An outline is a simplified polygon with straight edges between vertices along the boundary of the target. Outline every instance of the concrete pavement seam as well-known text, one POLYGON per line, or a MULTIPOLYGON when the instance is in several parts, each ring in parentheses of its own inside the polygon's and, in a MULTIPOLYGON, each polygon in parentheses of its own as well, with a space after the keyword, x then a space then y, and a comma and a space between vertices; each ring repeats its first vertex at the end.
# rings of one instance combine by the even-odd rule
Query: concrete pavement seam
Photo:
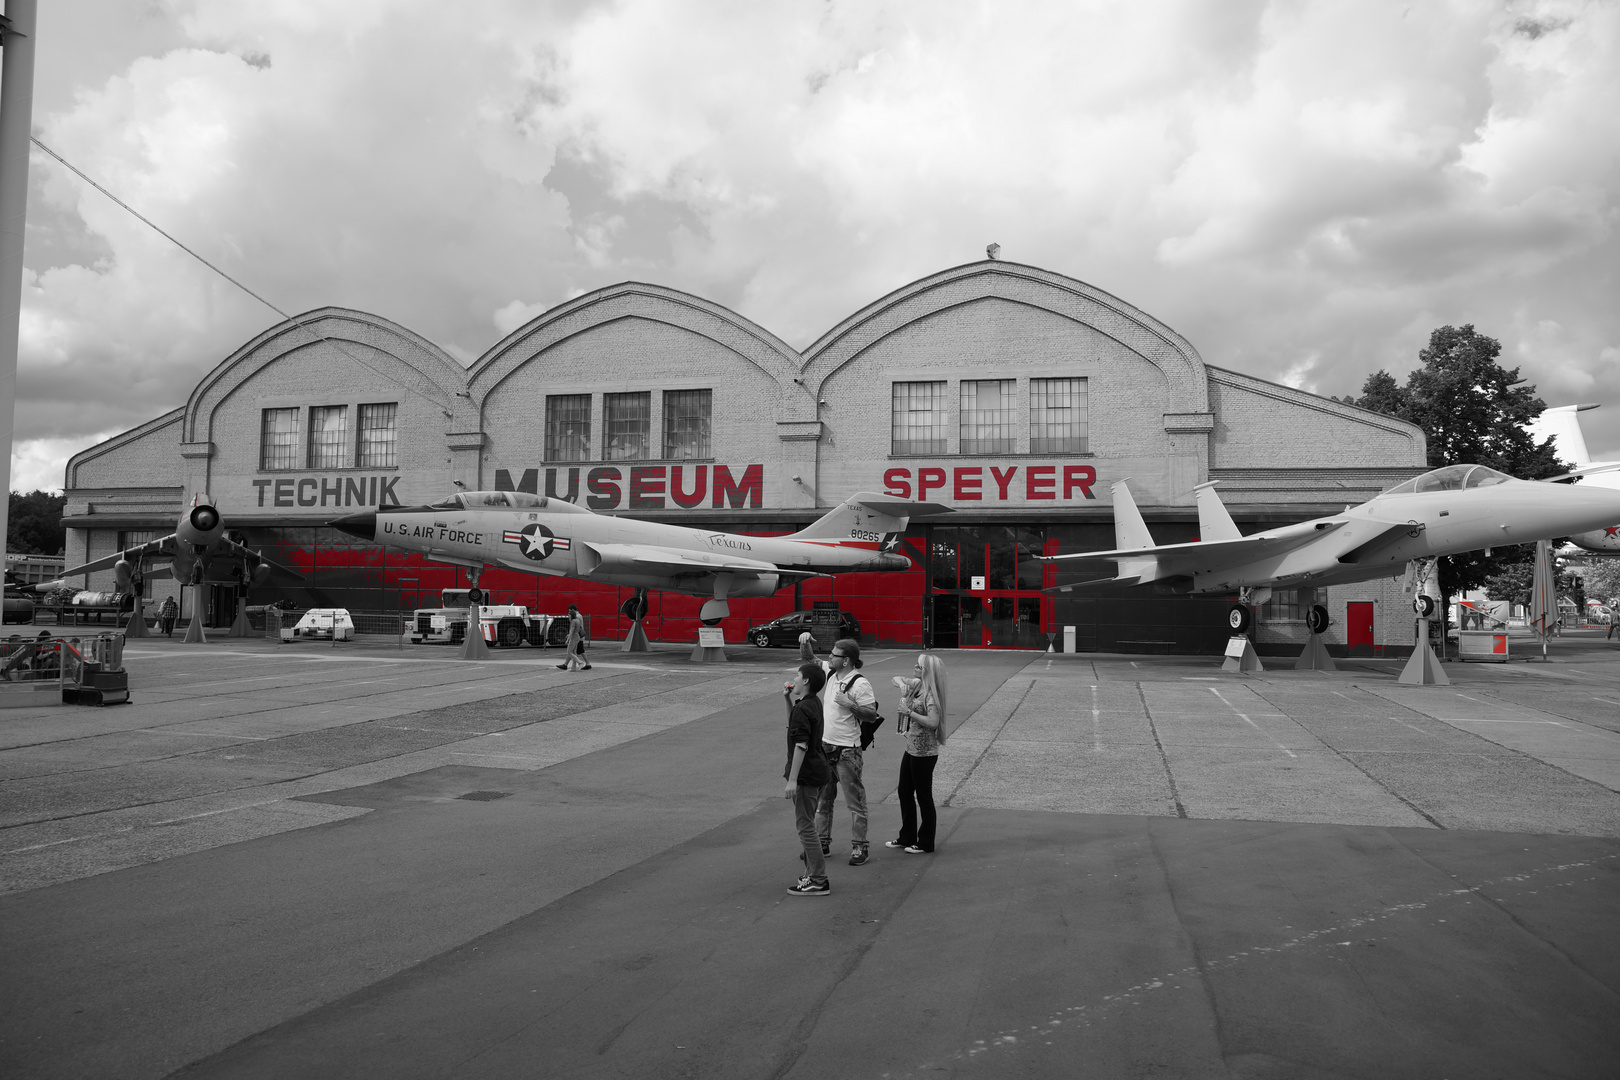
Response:
POLYGON ((1178 818, 1186 819, 1190 816, 1180 796, 1178 788, 1158 732, 1156 723, 1147 701, 1140 680, 1135 685, 1157 751, 1172 795, 1178 818))
POLYGON ((1017 702, 977 756, 949 795, 940 803, 940 807, 950 807, 952 801, 971 777, 990 750, 995 744, 1002 732, 1021 707, 1037 680, 1032 678, 1025 687, 1017 702))

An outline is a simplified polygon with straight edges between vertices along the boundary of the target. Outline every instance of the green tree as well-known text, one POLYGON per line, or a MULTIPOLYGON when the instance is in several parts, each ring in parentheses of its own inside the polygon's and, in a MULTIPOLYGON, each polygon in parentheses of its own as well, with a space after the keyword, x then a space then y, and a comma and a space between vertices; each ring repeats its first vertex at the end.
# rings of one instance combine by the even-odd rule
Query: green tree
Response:
POLYGON ((7 552, 15 554, 36 554, 55 555, 63 552, 65 544, 65 531, 61 523, 66 495, 57 495, 44 491, 36 490, 25 494, 14 491, 10 493, 7 545, 7 552))
MULTIPOLYGON (((1541 479, 1569 471, 1557 458, 1550 439, 1537 443, 1526 428, 1546 407, 1515 369, 1499 365, 1500 343, 1468 326, 1443 326, 1434 330, 1404 388, 1385 370, 1374 372, 1364 383, 1360 397, 1347 399, 1353 404, 1410 421, 1424 430, 1427 442, 1427 462, 1431 469, 1453 464, 1480 464, 1522 479, 1541 479)), ((1450 595, 1477 588, 1521 563, 1527 568, 1533 556, 1533 546, 1453 555, 1440 560, 1440 587, 1449 604, 1450 595)))

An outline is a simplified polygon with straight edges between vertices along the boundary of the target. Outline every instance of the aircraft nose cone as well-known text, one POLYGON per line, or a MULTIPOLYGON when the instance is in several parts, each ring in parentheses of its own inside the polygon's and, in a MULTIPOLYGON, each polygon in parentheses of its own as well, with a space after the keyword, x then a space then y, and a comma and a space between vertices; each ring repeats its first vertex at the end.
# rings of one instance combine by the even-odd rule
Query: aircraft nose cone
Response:
POLYGON ((369 541, 375 539, 376 525, 376 512, 365 512, 346 516, 329 522, 331 526, 343 532, 369 541))

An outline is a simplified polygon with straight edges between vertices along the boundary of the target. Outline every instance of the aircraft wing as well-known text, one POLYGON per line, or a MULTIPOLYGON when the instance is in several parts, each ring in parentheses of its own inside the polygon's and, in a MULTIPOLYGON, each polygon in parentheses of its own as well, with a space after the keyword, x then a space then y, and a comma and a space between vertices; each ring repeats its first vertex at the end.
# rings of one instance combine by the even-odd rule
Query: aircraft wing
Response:
POLYGON ((139 558, 159 556, 173 556, 178 549, 179 540, 176 533, 165 536, 131 548, 118 551, 98 559, 64 571, 64 577, 110 569, 127 556, 139 558))
POLYGON ((581 572, 588 575, 605 563, 621 567, 629 566, 665 572, 675 576, 715 573, 728 573, 752 575, 771 574, 806 577, 824 576, 817 572, 784 568, 773 562, 729 556, 707 555, 696 552, 650 545, 579 543, 581 572))
MULTIPOLYGON (((1157 577, 1189 576, 1195 571, 1202 573, 1285 553, 1350 522, 1350 518, 1334 518, 1297 524, 1266 532, 1227 540, 1203 541, 1139 548, 1032 557, 1041 561, 1052 562, 1071 560, 1090 561, 1108 560, 1118 562, 1151 559, 1157 564, 1157 577)), ((1150 580, 1146 575, 1135 575, 1150 580)))
POLYGON ((274 571, 285 577, 301 582, 305 580, 302 574, 265 557, 260 553, 234 542, 227 537, 221 537, 219 541, 227 553, 234 557, 242 560, 244 564, 251 565, 256 562, 268 566, 274 571))

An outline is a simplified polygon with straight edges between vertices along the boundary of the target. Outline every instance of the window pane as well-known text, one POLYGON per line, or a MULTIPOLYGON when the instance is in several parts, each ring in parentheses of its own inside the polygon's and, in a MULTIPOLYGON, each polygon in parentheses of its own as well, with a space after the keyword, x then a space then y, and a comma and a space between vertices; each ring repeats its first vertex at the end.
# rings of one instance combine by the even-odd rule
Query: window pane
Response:
POLYGON ((947 444, 945 413, 946 382, 893 383, 892 416, 892 452, 896 454, 937 454, 946 452, 947 444))
POLYGON ((964 380, 961 385, 960 453, 965 454, 1013 453, 1016 448, 1016 427, 1014 417, 1015 380, 964 380))
POLYGON ((650 392, 604 394, 604 419, 605 435, 603 460, 643 460, 649 457, 650 417, 650 392))
POLYGON ((311 407, 311 422, 309 436, 308 460, 310 469, 339 469, 344 467, 347 439, 346 406, 311 407))
POLYGON ((265 409, 262 413, 261 444, 261 469, 292 469, 296 467, 296 451, 298 443, 299 421, 299 409, 295 408, 265 409))
POLYGON ((1087 379, 1082 378, 1031 379, 1030 405, 1031 409, 1031 453, 1085 453, 1088 449, 1087 379))
POLYGON ((552 462, 585 461, 590 459, 590 394, 575 395, 548 395, 546 401, 545 461, 552 462))
POLYGON ((359 466, 363 468, 385 468, 396 467, 397 424, 397 403, 359 405, 360 438, 359 443, 359 466))
POLYGON ((697 390, 665 391, 663 395, 663 457, 673 459, 704 459, 712 456, 710 445, 712 391, 707 389, 697 390))

